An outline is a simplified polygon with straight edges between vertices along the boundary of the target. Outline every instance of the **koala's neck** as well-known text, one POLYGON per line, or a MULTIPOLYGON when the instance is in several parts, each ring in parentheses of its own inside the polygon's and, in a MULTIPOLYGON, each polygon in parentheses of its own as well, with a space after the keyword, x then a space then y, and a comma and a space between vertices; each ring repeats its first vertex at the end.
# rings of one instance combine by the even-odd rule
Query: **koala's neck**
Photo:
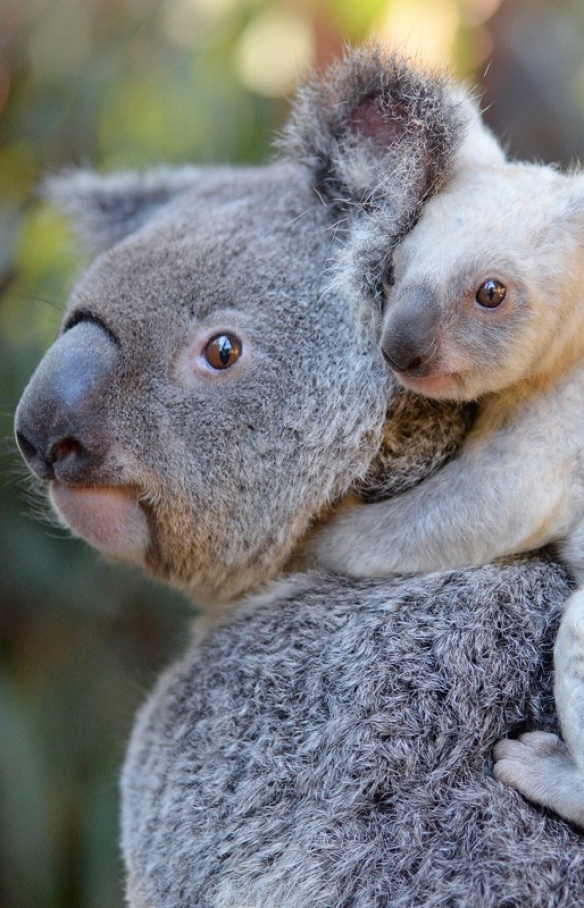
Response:
POLYGON ((293 570, 289 572, 285 570, 278 573, 273 577, 259 581, 249 588, 230 597, 226 597, 218 595, 208 596, 198 594, 188 594, 194 604, 200 612, 196 623, 199 628, 211 627, 228 619, 234 610, 244 608, 248 610, 268 604, 292 594, 296 595, 299 589, 308 588, 314 583, 314 576, 308 571, 293 570))
POLYGON ((218 564, 214 577, 205 576, 205 582, 199 577, 183 582, 170 581, 173 586, 177 587, 202 611, 207 614, 216 615, 219 619, 233 612, 243 602, 262 594, 283 576, 285 565, 289 557, 291 543, 287 542, 286 546, 276 551, 268 548, 264 551, 257 553, 255 558, 247 565, 241 561, 231 564, 218 564))

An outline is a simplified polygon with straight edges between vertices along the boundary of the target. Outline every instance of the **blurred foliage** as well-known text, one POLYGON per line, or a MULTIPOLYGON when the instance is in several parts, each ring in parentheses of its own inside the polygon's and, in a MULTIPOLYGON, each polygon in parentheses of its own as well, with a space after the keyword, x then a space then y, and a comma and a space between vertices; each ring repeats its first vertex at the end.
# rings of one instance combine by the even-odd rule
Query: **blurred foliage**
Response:
POLYGON ((444 60, 483 87, 488 115, 514 152, 567 162, 584 154, 584 13, 579 0, 324 0, 0 0, 0 434, 4 441, 0 458, 0 908, 115 908, 122 905, 122 872, 118 858, 117 777, 134 712, 158 670, 184 643, 192 607, 176 595, 127 570, 107 564, 46 520, 47 507, 24 473, 12 440, 12 416, 19 396, 39 357, 57 333, 62 302, 81 265, 66 223, 36 200, 35 188, 43 174, 70 164, 91 164, 100 168, 140 167, 156 161, 256 161, 268 152, 271 133, 281 124, 293 86, 309 64, 326 64, 345 44, 375 34, 433 61, 444 60))

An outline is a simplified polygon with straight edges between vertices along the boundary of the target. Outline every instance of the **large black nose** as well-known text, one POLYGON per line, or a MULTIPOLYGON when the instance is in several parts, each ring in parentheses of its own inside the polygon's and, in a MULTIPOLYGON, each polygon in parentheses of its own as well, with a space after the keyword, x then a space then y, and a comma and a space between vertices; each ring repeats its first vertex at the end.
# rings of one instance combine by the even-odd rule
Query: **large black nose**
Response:
POLYGON ((384 324, 382 340, 382 353, 390 367, 397 372, 423 375, 435 358, 438 348, 441 309, 438 298, 433 289, 423 283, 403 289, 391 296, 384 324))
POLYGON ((16 439, 21 452, 31 470, 41 479, 77 483, 88 481, 92 473, 102 462, 109 444, 108 431, 103 419, 120 354, 119 346, 108 330, 97 321, 81 321, 64 333, 47 352, 30 381, 17 408, 15 420, 16 439))

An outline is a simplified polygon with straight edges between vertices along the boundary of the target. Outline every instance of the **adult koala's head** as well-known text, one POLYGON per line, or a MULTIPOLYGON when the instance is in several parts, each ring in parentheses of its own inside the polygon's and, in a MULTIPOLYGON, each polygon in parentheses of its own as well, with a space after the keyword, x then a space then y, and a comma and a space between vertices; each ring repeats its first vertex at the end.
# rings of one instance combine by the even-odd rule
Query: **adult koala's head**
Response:
POLYGON ((40 364, 24 394, 15 417, 18 444, 33 473, 49 484, 51 502, 65 525, 106 554, 145 566, 151 573, 191 592, 199 601, 228 600, 278 571, 313 518, 365 471, 379 443, 390 385, 378 348, 379 318, 375 300, 392 243, 411 225, 423 201, 444 176, 461 133, 462 107, 443 80, 418 76, 407 64, 376 49, 354 52, 304 89, 296 103, 279 162, 253 169, 188 168, 102 177, 84 171, 50 180, 49 195, 75 218, 82 236, 102 252, 71 294, 59 337, 40 364), (363 235, 377 236, 380 249, 364 264, 363 235))

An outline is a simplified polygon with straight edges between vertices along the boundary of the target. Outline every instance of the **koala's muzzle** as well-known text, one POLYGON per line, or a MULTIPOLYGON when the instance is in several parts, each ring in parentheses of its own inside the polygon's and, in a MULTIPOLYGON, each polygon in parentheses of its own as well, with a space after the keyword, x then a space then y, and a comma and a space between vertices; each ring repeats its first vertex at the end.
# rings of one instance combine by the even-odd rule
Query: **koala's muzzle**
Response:
POLYGON ((31 470, 40 478, 74 484, 90 483, 95 470, 100 466, 109 446, 108 434, 103 421, 104 407, 120 355, 119 345, 103 325, 95 321, 81 321, 65 332, 48 351, 29 382, 17 409, 15 423, 17 443, 23 456, 31 470))
POLYGON ((417 377, 426 375, 435 356, 440 325, 440 306, 437 294, 427 285, 416 285, 404 289, 390 301, 385 319, 382 338, 382 353, 389 366, 398 373, 406 373, 417 377))

